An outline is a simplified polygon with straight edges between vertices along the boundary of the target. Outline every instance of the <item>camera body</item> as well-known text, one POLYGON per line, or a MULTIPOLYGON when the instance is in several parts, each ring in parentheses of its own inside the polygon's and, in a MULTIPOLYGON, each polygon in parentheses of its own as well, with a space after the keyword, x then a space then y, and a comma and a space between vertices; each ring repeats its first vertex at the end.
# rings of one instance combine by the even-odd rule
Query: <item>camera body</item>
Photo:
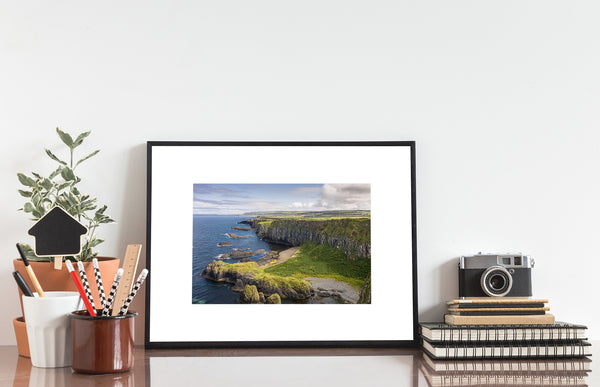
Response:
POLYGON ((459 297, 528 297, 532 296, 531 271, 535 262, 530 256, 519 254, 506 254, 502 255, 492 254, 479 254, 471 256, 460 256, 459 261, 459 297))

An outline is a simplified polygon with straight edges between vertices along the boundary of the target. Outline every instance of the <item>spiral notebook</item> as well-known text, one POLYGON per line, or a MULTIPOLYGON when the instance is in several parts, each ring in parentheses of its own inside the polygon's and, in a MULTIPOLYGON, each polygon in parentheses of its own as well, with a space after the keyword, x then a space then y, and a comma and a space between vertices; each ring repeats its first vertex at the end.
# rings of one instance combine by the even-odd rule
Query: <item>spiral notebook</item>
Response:
POLYGON ((582 340, 562 341, 555 340, 551 341, 514 341, 492 342, 441 342, 437 343, 422 339, 422 345, 423 349, 428 355, 434 359, 485 359, 528 358, 551 358, 582 357, 591 355, 590 343, 582 340))
POLYGON ((472 373, 479 372, 546 372, 591 371, 591 359, 587 357, 575 358, 543 359, 502 359, 480 360, 435 360, 424 354, 420 360, 422 363, 426 363, 429 368, 436 372, 468 372, 472 373))
POLYGON ((586 379, 588 375, 586 371, 574 371, 553 373, 549 372, 542 373, 536 372, 489 372, 481 373, 459 372, 436 372, 428 367, 427 365, 422 363, 420 369, 428 383, 431 387, 446 386, 482 386, 486 385, 501 386, 517 386, 526 385, 549 386, 561 385, 576 386, 587 386, 586 379))
POLYGON ((557 322, 553 324, 541 325, 470 325, 466 326, 445 324, 446 323, 420 323, 420 330, 421 335, 430 341, 494 341, 517 340, 567 340, 586 339, 587 327, 583 325, 563 322, 557 322))

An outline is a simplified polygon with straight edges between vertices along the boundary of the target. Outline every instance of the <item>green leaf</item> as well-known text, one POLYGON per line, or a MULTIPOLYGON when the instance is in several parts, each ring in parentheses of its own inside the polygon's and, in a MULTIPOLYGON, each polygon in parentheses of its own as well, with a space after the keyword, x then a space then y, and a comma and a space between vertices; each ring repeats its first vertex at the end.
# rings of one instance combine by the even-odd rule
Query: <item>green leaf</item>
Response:
POLYGON ((104 242, 106 240, 102 239, 95 239, 91 241, 90 240, 90 244, 89 242, 90 247, 95 247, 100 244, 104 242))
POLYGON ((37 173, 33 172, 32 173, 32 174, 35 178, 39 179, 43 179, 43 177, 37 173))
POLYGON ((95 151, 89 154, 83 158, 78 161, 75 165, 75 167, 76 167, 81 163, 86 160, 94 156, 100 152, 100 150, 95 150, 95 151))
POLYGON ((26 213, 30 213, 34 211, 35 209, 34 205, 32 203, 28 202, 26 204, 25 202, 23 209, 26 213))
POLYGON ((104 224, 112 223, 116 222, 112 219, 108 217, 106 217, 106 218, 99 221, 99 223, 104 224))
POLYGON ((61 173, 62 169, 62 168, 60 165, 56 170, 52 172, 48 178, 51 180, 53 179, 61 173))
POLYGON ((83 140, 90 135, 91 131, 86 131, 88 132, 81 133, 81 134, 77 136, 76 140, 74 142, 73 147, 76 147, 82 144, 83 140))
POLYGON ((66 195, 66 197, 71 206, 77 206, 79 203, 79 199, 74 195, 70 193, 66 195))
POLYGON ((61 192, 60 191, 68 187, 73 183, 71 182, 66 182, 64 183, 63 183, 59 185, 58 184, 57 191, 61 192))
POLYGON ((23 243, 19 243, 21 247, 22 248, 24 253, 26 253, 26 256, 29 253, 33 253, 33 247, 32 249, 31 245, 23 243))
POLYGON ((62 160, 52 153, 49 149, 45 149, 46 154, 53 160, 61 164, 66 166, 67 164, 66 162, 62 160))
POLYGON ((36 186, 36 181, 22 173, 17 173, 18 180, 25 186, 34 187, 36 186))
POLYGON ((40 205, 39 204, 41 200, 41 195, 39 193, 35 193, 32 197, 31 201, 36 207, 40 205))
POLYGON ((57 133, 60 138, 68 147, 72 149, 74 147, 73 144, 73 140, 71 136, 67 133, 61 130, 57 127, 56 130, 57 133))
POLYGON ((76 177, 72 169, 67 167, 64 167, 61 172, 61 176, 67 181, 72 181, 76 180, 76 177))
POLYGON ((51 189, 54 185, 52 181, 46 178, 43 178, 40 184, 40 185, 48 191, 52 190, 51 189))
POLYGON ((21 196, 26 197, 30 197, 34 194, 33 193, 29 191, 19 190, 18 191, 21 195, 21 196))

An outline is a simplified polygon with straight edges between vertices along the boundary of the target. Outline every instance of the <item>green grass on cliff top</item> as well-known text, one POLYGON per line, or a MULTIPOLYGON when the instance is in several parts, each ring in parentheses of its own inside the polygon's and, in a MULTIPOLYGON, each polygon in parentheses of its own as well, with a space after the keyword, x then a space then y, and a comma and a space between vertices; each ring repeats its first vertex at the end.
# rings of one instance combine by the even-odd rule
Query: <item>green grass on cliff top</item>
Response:
POLYGON ((330 246, 311 243, 305 243, 301 247, 296 256, 280 264, 264 269, 266 273, 284 277, 288 277, 292 276, 297 278, 314 277, 332 278, 360 288, 371 272, 371 263, 370 259, 362 258, 351 260, 342 251, 330 246))

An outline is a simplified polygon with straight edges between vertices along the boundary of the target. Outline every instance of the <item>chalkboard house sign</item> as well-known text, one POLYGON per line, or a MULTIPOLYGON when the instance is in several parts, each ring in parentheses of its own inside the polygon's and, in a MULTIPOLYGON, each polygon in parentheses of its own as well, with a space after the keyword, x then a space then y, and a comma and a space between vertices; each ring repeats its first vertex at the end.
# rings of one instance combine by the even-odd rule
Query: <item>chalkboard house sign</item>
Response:
POLYGON ((80 253, 81 249, 81 236, 87 233, 87 228, 80 223, 60 207, 56 206, 39 220, 33 227, 29 229, 28 234, 35 237, 35 254, 38 256, 56 256, 75 255, 80 253))

